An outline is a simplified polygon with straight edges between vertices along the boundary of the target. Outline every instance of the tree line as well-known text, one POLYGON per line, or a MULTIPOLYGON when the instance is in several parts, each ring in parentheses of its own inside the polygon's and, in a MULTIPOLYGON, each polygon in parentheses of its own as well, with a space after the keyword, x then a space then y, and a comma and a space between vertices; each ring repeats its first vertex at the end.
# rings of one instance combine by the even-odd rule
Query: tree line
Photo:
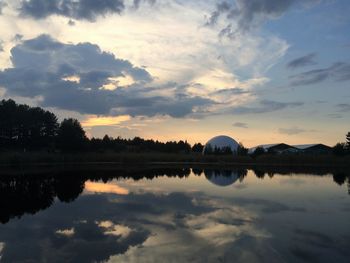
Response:
MULTIPOLYGON (((186 140, 162 142, 156 140, 137 137, 131 139, 127 139, 119 137, 116 138, 106 135, 102 138, 93 138, 89 139, 79 121, 72 118, 68 118, 59 123, 55 114, 38 107, 32 107, 22 104, 18 104, 12 99, 0 100, 0 151, 41 151, 43 150, 51 152, 59 151, 66 152, 76 152, 85 151, 102 152, 106 151, 121 152, 149 152, 172 153, 202 153, 205 147, 200 143, 195 143, 192 147, 186 140)), ((332 148, 335 155, 342 156, 350 154, 350 131, 346 135, 346 142, 338 143, 332 148)), ((229 155, 233 153, 230 147, 220 148, 214 148, 209 145, 205 148, 205 154, 222 155, 229 155)), ((238 148, 236 154, 243 156, 248 155, 248 150, 240 143, 238 148)), ((254 157, 264 154, 266 150, 258 147, 252 155, 254 157)))
POLYGON ((348 132, 345 136, 346 140, 345 142, 341 142, 336 144, 333 148, 333 152, 334 154, 339 156, 350 155, 350 132, 348 132))
POLYGON ((39 107, 31 107, 27 105, 18 104, 10 99, 0 101, 0 146, 1 150, 8 150, 39 151, 37 150, 70 152, 89 151, 139 152, 146 152, 179 153, 202 152, 204 147, 201 143, 197 143, 192 146, 185 140, 162 142, 153 139, 148 140, 138 137, 131 139, 125 139, 120 137, 114 138, 110 136, 106 135, 102 138, 88 138, 79 121, 71 118, 64 119, 60 124, 57 117, 54 114, 39 107))

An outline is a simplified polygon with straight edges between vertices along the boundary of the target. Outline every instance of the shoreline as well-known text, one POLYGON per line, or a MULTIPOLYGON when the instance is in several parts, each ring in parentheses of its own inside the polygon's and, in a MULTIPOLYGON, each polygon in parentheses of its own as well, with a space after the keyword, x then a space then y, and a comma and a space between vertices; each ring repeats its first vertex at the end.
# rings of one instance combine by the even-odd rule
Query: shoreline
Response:
POLYGON ((236 167, 285 167, 296 168, 300 167, 313 168, 350 168, 350 156, 320 155, 271 155, 267 154, 259 156, 255 158, 248 156, 207 155, 197 154, 177 154, 148 152, 142 153, 117 153, 109 152, 101 153, 91 152, 64 154, 60 153, 32 152, 23 153, 13 152, 4 152, 0 154, 0 168, 28 166, 79 166, 83 165, 94 166, 128 166, 136 164, 140 166, 150 165, 151 166, 205 166, 236 167))

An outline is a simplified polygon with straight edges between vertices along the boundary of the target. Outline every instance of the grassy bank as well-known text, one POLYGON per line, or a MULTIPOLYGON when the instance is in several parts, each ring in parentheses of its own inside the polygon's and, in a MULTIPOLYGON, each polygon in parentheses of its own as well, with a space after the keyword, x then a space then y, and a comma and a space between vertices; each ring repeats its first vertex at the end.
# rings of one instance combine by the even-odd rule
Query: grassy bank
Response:
POLYGON ((0 154, 0 165, 5 166, 14 166, 32 164, 40 165, 41 164, 58 164, 62 163, 66 164, 75 163, 119 163, 123 164, 138 163, 188 163, 219 164, 221 165, 226 164, 250 166, 252 165, 267 166, 292 166, 305 167, 309 166, 314 167, 350 167, 350 156, 339 157, 332 155, 264 155, 254 158, 247 156, 222 156, 208 155, 204 156, 200 154, 180 154, 158 153, 122 153, 106 152, 102 153, 90 152, 72 154, 37 152, 28 152, 24 153, 14 152, 4 152, 0 154))

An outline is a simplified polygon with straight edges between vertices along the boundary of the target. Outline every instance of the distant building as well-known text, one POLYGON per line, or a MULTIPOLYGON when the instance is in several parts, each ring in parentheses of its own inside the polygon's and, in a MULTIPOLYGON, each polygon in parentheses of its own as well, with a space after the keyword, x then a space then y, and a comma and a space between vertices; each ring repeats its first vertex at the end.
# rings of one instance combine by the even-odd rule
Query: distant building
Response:
POLYGON ((332 152, 332 148, 326 145, 322 144, 307 144, 303 145, 293 145, 293 147, 297 148, 299 152, 305 153, 318 154, 328 154, 332 152))
POLYGON ((294 145, 290 145, 283 143, 279 143, 277 144, 269 144, 261 145, 254 147, 250 148, 248 152, 249 154, 253 154, 258 147, 263 148, 267 154, 268 153, 286 154, 295 153, 300 153, 321 154, 327 154, 332 152, 332 148, 326 145, 322 144, 314 144, 294 145))
POLYGON ((293 153, 298 152, 298 149, 290 145, 283 143, 279 143, 275 144, 270 144, 260 145, 249 149, 248 152, 249 154, 253 154, 258 147, 262 148, 268 153, 275 153, 279 154, 286 153, 293 153))
POLYGON ((232 138, 228 136, 222 135, 214 137, 207 142, 203 150, 203 154, 218 153, 220 154, 231 153, 235 154, 236 153, 239 146, 239 144, 232 138))

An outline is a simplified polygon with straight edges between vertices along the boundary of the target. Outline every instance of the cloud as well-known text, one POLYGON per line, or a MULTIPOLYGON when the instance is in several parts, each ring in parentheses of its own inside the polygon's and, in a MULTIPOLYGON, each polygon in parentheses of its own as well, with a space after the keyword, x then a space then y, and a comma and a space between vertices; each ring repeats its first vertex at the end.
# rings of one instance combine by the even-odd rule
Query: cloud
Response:
POLYGON ((222 29, 220 35, 232 37, 236 35, 236 33, 249 31, 250 29, 262 24, 265 20, 275 19, 280 17, 289 10, 292 6, 307 7, 311 4, 318 3, 318 0, 286 0, 282 1, 276 0, 236 0, 234 4, 228 1, 224 1, 216 5, 216 9, 211 14, 207 21, 206 25, 211 26, 215 25, 218 21, 220 17, 224 16, 229 22, 226 27, 222 29))
POLYGON ((17 34, 19 33, 15 34, 14 38, 13 36, 13 40, 14 42, 18 42, 22 41, 23 37, 23 35, 21 34, 17 34))
POLYGON ((0 15, 2 15, 2 12, 3 8, 7 6, 7 2, 6 4, 3 0, 0 0, 0 15))
POLYGON ((325 68, 317 69, 305 72, 295 75, 289 77, 291 81, 291 85, 295 86, 308 85, 316 84, 324 81, 330 79, 336 81, 346 81, 350 80, 350 65, 349 63, 341 62, 336 62, 331 66, 327 68, 325 68))
POLYGON ((20 11, 21 15, 31 17, 37 19, 42 19, 47 17, 51 15, 58 15, 79 20, 87 20, 92 22, 96 20, 96 18, 100 16, 103 17, 109 14, 120 14, 125 8, 123 0, 101 0, 97 1, 87 0, 49 0, 51 1, 43 0, 22 0, 21 2, 20 11))
POLYGON ((124 116, 108 117, 94 116, 90 116, 85 120, 81 123, 84 128, 86 127, 105 126, 113 126, 118 125, 123 122, 130 120, 130 116, 126 115, 124 116))
POLYGON ((250 93, 250 92, 244 89, 240 88, 228 88, 224 89, 221 89, 212 93, 212 95, 226 95, 224 96, 239 95, 246 94, 250 93))
POLYGON ((98 193, 112 193, 120 195, 125 195, 129 194, 129 193, 128 189, 121 187, 115 184, 108 184, 92 182, 88 181, 89 182, 85 182, 85 191, 89 192, 98 193))
POLYGON ((150 5, 154 5, 156 2, 156 0, 133 0, 133 6, 136 10, 137 9, 139 8, 141 3, 144 2, 146 2, 150 4, 150 5))
POLYGON ((318 63, 314 60, 316 56, 316 53, 310 53, 310 54, 300 57, 291 61, 287 64, 287 67, 293 69, 305 66, 314 65, 318 63))
POLYGON ((231 109, 231 112, 235 114, 249 114, 253 113, 254 114, 258 114, 272 112, 288 108, 298 107, 304 105, 304 103, 300 102, 280 102, 268 100, 263 100, 259 102, 260 106, 258 107, 251 107, 241 106, 235 107, 231 109))
POLYGON ((75 26, 75 24, 76 24, 74 20, 70 19, 69 20, 67 24, 70 26, 75 26))
POLYGON ((240 122, 236 122, 232 125, 235 127, 242 128, 248 128, 248 125, 246 123, 240 122))
POLYGON ((335 119, 339 119, 343 117, 341 114, 335 113, 331 113, 326 115, 329 117, 335 119))
POLYGON ((342 104, 337 104, 336 107, 338 108, 338 112, 350 112, 350 104, 346 103, 340 103, 342 104))
POLYGON ((225 1, 224 2, 218 3, 216 5, 216 10, 212 12, 212 13, 209 19, 206 24, 207 26, 211 26, 216 24, 219 17, 222 13, 224 13, 228 12, 231 8, 232 7, 231 4, 225 1))
POLYGON ((190 114, 204 105, 209 105, 213 103, 210 99, 194 96, 179 92, 168 96, 153 93, 153 89, 144 85, 152 81, 152 77, 145 69, 134 66, 131 62, 116 57, 112 54, 103 51, 96 45, 90 43, 68 44, 62 43, 45 34, 36 38, 24 41, 11 49, 11 60, 14 68, 7 68, 0 72, 0 84, 6 88, 6 94, 32 98, 40 96, 40 106, 53 107, 67 110, 71 110, 86 114, 105 115, 109 114, 122 115, 142 116, 169 115, 175 117, 181 117, 190 114), (118 86, 118 78, 130 77, 134 83, 128 86, 118 86))
POLYGON ((296 127, 291 127, 289 128, 280 128, 278 129, 279 133, 284 134, 290 135, 294 135, 302 133, 307 132, 307 130, 296 127))

